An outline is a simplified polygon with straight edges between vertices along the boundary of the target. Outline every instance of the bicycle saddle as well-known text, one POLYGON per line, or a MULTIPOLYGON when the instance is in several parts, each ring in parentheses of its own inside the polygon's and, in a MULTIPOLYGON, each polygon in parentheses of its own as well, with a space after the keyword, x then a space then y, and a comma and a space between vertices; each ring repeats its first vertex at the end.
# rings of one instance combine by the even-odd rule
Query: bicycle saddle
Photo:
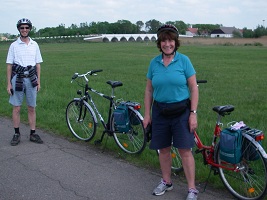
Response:
POLYGON ((110 80, 106 82, 107 84, 111 85, 112 88, 118 87, 123 85, 123 83, 119 81, 112 81, 110 80))
POLYGON ((230 112, 234 111, 234 106, 230 105, 225 105, 223 106, 217 106, 213 107, 213 111, 217 112, 218 114, 224 116, 226 114, 230 114, 230 112))

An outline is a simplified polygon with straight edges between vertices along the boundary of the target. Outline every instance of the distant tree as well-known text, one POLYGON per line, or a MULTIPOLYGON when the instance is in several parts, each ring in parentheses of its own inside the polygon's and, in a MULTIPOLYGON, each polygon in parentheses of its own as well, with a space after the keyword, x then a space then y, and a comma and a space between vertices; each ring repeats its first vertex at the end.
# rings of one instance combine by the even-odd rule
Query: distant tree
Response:
POLYGON ((57 35, 60 36, 67 36, 66 31, 65 24, 60 24, 58 27, 57 26, 55 30, 54 30, 57 35))
POLYGON ((162 24, 161 22, 154 19, 147 21, 145 24, 146 29, 148 33, 156 33, 158 29, 162 24))
POLYGON ((143 31, 141 31, 144 25, 145 24, 141 21, 137 21, 136 23, 137 29, 137 33, 141 33, 143 31))
POLYGON ((186 31, 188 27, 183 21, 167 21, 166 24, 171 24, 175 26, 179 31, 179 34, 181 34, 185 35, 186 33, 186 31))
POLYGON ((89 25, 89 34, 98 34, 97 23, 95 22, 91 22, 89 25))
POLYGON ((30 37, 35 37, 36 35, 37 30, 35 26, 32 26, 32 28, 29 34, 30 37))
POLYGON ((267 29, 265 27, 261 26, 257 25, 259 26, 254 30, 254 35, 257 39, 258 38, 262 36, 267 35, 267 29))
POLYGON ((47 27, 43 29, 41 29, 38 31, 38 35, 42 37, 47 37, 52 36, 53 33, 53 36, 57 36, 59 34, 54 35, 53 30, 53 28, 49 28, 47 27))
POLYGON ((251 29, 247 29, 246 27, 244 28, 243 29, 243 37, 246 38, 253 38, 254 37, 254 33, 251 29))
POLYGON ((89 25, 89 30, 88 34, 107 34, 108 32, 109 27, 109 23, 107 22, 91 22, 89 25))
POLYGON ((233 33, 233 37, 236 38, 242 38, 242 35, 240 31, 238 30, 234 30, 233 33))
POLYGON ((126 20, 118 20, 116 23, 117 30, 116 32, 120 34, 126 34, 135 33, 137 32, 136 25, 132 24, 130 21, 126 20))

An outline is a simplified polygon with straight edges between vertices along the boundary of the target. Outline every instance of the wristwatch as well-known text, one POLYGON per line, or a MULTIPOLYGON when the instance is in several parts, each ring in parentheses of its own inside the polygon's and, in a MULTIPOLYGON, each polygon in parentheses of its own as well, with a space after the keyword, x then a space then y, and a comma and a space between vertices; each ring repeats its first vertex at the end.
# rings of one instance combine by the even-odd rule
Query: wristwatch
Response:
POLYGON ((193 110, 189 111, 195 114, 198 112, 195 110, 193 110))

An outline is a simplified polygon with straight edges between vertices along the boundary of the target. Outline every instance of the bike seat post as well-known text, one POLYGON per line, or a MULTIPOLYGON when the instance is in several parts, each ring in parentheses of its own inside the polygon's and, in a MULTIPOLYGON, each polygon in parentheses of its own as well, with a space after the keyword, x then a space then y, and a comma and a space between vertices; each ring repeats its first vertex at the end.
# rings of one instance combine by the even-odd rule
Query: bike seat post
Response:
POLYGON ((218 114, 217 117, 217 119, 216 124, 219 125, 221 124, 221 121, 222 115, 218 114))
POLYGON ((116 97, 114 96, 115 92, 114 90, 115 90, 114 86, 113 88, 112 86, 111 96, 112 98, 116 97))

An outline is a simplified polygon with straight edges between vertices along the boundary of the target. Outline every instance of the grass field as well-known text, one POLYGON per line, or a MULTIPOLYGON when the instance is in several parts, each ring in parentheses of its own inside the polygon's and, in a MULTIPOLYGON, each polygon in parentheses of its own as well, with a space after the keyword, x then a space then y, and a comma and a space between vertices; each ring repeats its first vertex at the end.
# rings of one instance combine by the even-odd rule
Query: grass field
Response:
MULTIPOLYGON (((76 96, 76 90, 80 88, 74 83, 71 84, 71 77, 76 72, 83 73, 95 69, 103 69, 103 72, 99 73, 91 78, 91 86, 101 92, 106 94, 110 94, 110 88, 105 82, 108 80, 121 80, 125 85, 116 89, 115 95, 120 99, 137 101, 143 103, 146 80, 146 73, 150 60, 159 53, 155 44, 151 42, 145 43, 119 43, 75 43, 53 44, 40 44, 43 59, 41 81, 41 90, 38 95, 37 108, 37 127, 44 129, 66 137, 74 142, 78 142, 72 136, 67 127, 65 120, 65 110, 66 106, 71 99, 76 96)), ((247 125, 266 131, 267 105, 266 80, 267 76, 267 48, 263 46, 234 46, 212 45, 200 45, 193 44, 180 47, 179 51, 189 56, 197 72, 197 78, 209 80, 207 84, 203 84, 199 86, 200 92, 200 98, 198 112, 199 134, 205 145, 211 142, 216 115, 212 110, 212 106, 230 104, 235 106, 235 110, 231 115, 224 118, 224 127, 231 121, 239 121, 243 120, 247 125)), ((151 167, 159 170, 156 152, 146 149, 141 155, 133 156, 125 155, 120 151, 111 137, 107 143, 106 151, 111 150, 117 155, 136 164, 147 167, 151 167)), ((6 91, 6 66, 5 62, 9 44, 1 44, 0 49, 0 56, 1 66, 0 71, 2 75, 0 92, 1 100, 0 115, 3 116, 11 117, 12 108, 8 103, 8 95, 6 91)), ((196 155, 197 168, 196 173, 197 179, 200 183, 208 177, 209 168, 203 165, 201 155, 196 155)), ((108 107, 107 102, 94 96, 100 111, 104 113, 108 107)), ((27 118, 26 105, 22 110, 22 121, 27 123, 27 118)), ((214 177, 212 176, 210 182, 217 184, 218 176, 214 177)), ((99 127, 98 132, 94 140, 99 138, 103 127, 99 127)), ((263 145, 266 148, 266 139, 263 145)), ((102 116, 106 119, 106 114, 102 116)), ((92 145, 91 141, 88 145, 92 145)))

